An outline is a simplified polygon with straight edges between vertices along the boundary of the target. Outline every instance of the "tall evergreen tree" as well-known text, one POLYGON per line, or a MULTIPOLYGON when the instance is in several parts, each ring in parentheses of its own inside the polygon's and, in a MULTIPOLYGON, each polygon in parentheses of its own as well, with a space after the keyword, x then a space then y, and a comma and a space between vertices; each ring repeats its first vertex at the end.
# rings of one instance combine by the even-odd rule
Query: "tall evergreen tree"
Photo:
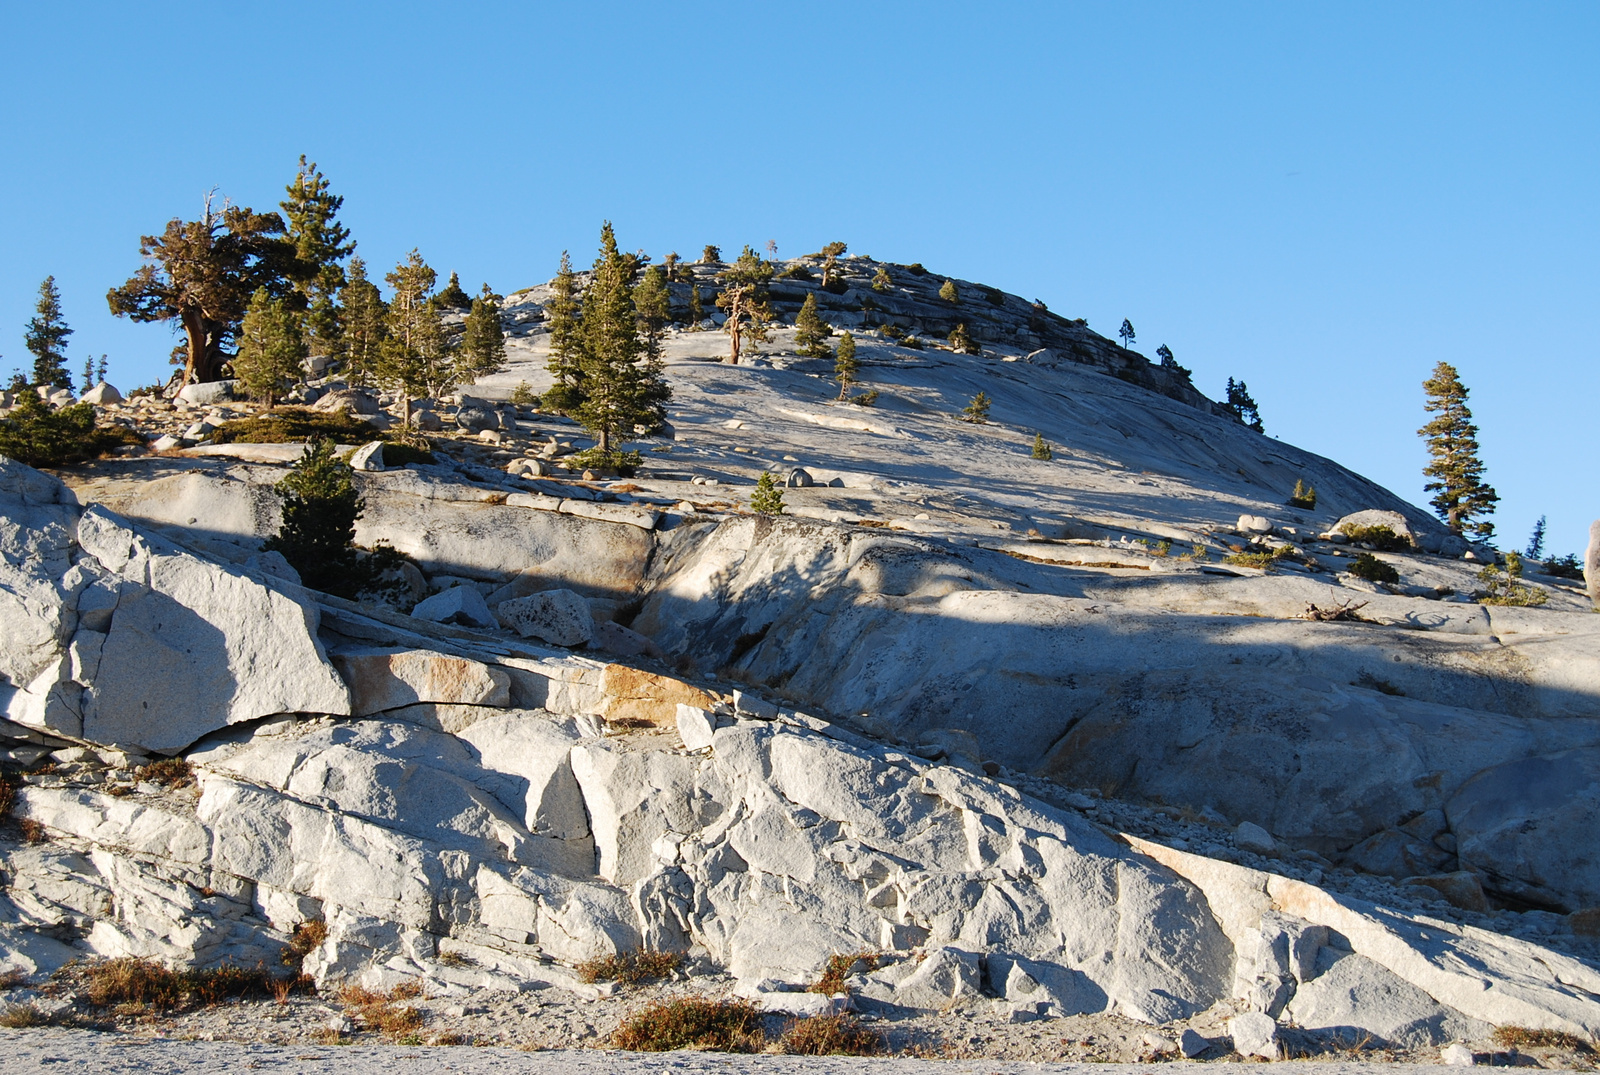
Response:
POLYGON ((768 339, 767 326, 772 317, 766 301, 766 286, 773 276, 772 266, 746 245, 735 263, 717 277, 723 284, 723 289, 716 297, 716 305, 728 311, 724 329, 730 337, 730 364, 738 364, 744 342, 754 343, 768 339))
POLYGON ((1259 413, 1258 406, 1250 395, 1245 382, 1241 380, 1236 382, 1230 377, 1227 384, 1227 394, 1225 406, 1231 411, 1238 420, 1257 432, 1265 432, 1259 413))
POLYGON ((484 283, 480 296, 472 301, 465 323, 462 345, 462 363, 464 372, 474 377, 497 372, 504 366, 506 357, 505 336, 501 316, 500 298, 484 283))
POLYGON ((649 266, 642 275, 634 290, 633 298, 640 326, 643 333, 646 353, 651 360, 659 360, 661 356, 661 344, 664 332, 671 319, 670 302, 668 287, 669 270, 660 266, 649 266))
POLYGON ((367 385, 373 381, 380 358, 381 345, 388 336, 388 308, 378 288, 367 278, 365 262, 358 257, 351 259, 346 283, 339 293, 343 321, 339 350, 345 361, 345 375, 352 384, 367 385))
POLYGON ((555 381, 545 398, 546 404, 556 411, 567 413, 574 411, 582 401, 582 344, 579 301, 576 274, 572 271, 567 251, 563 251, 558 272, 552 284, 553 294, 545 309, 549 340, 548 368, 555 381))
POLYGON ((411 418, 411 399, 418 396, 439 396, 455 386, 455 375, 451 353, 443 333, 432 297, 436 274, 415 249, 385 278, 392 291, 387 318, 387 337, 380 345, 376 372, 378 381, 403 396, 403 425, 409 429, 411 418))
POLYGON ((856 344, 853 334, 847 330, 842 334, 840 342, 834 352, 835 368, 835 377, 840 386, 839 400, 845 399, 851 384, 855 383, 858 366, 856 355, 856 344))
POLYGON ((284 299, 274 298, 266 288, 260 288, 255 292, 244 316, 238 340, 239 350, 233 361, 234 373, 252 397, 272 406, 300 375, 307 351, 301 329, 301 320, 284 299))
POLYGON ((1546 516, 1541 515, 1534 525, 1525 554, 1530 559, 1542 562, 1545 558, 1546 526, 1546 516))
POLYGON ((452 271, 446 285, 435 297, 435 301, 438 306, 458 310, 470 310, 473 300, 460 285, 457 273, 452 271))
POLYGON ((814 291, 808 293, 795 320, 795 341, 799 355, 827 359, 833 353, 826 342, 832 336, 833 328, 820 318, 814 291))
POLYGON ((596 437, 598 451, 609 456, 615 449, 615 443, 632 435, 635 427, 658 428, 665 419, 665 404, 670 395, 658 360, 650 361, 640 336, 638 318, 633 299, 633 282, 639 259, 619 252, 611 222, 603 223, 601 245, 584 298, 582 326, 582 399, 574 416, 596 437))
POLYGON ((301 154, 296 178, 285 188, 289 198, 279 204, 286 220, 286 240, 292 248, 293 258, 290 279, 296 293, 290 304, 301 314, 303 334, 309 349, 318 354, 336 354, 341 325, 335 298, 348 281, 341 263, 356 250, 349 231, 336 218, 344 199, 330 192, 329 184, 316 165, 301 154))
POLYGON ((141 255, 146 262, 128 281, 107 293, 111 313, 140 322, 179 322, 185 334, 185 344, 174 351, 173 362, 184 365, 184 380, 189 383, 219 380, 231 356, 225 349, 232 344, 250 299, 257 288, 265 286, 276 295, 282 291, 293 263, 292 248, 282 238, 285 225, 277 213, 259 214, 248 208, 226 205, 216 211, 208 195, 200 220, 187 222, 174 218, 161 236, 141 236, 141 255))
POLYGON ((47 276, 40 285, 35 317, 29 320, 25 336, 25 346, 33 355, 33 385, 70 389, 72 385, 65 352, 66 338, 72 334, 62 315, 59 291, 52 276, 47 276))
POLYGON ((1124 348, 1127 349, 1136 338, 1136 332, 1130 320, 1125 318, 1120 327, 1118 333, 1122 339, 1124 348))
POLYGON ((721 264, 721 254, 720 247, 713 244, 706 244, 703 249, 700 261, 703 264, 721 264))
POLYGON ((1429 503, 1455 534, 1472 533, 1484 539, 1492 537, 1495 527, 1483 517, 1491 515, 1499 498, 1494 489, 1484 480, 1485 468, 1479 456, 1477 429, 1467 404, 1469 391, 1460 380, 1457 372, 1449 363, 1439 362, 1423 385, 1426 395, 1424 410, 1438 415, 1418 431, 1426 443, 1432 461, 1424 469, 1424 475, 1432 480, 1425 484, 1424 489, 1436 494, 1429 503))

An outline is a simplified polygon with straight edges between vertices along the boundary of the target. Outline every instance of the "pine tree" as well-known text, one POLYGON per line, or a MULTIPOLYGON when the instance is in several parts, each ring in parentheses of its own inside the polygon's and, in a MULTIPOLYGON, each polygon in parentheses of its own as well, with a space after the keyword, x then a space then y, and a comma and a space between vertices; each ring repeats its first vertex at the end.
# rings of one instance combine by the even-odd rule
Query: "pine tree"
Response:
MULTIPOLYGON (((835 276, 838 270, 838 258, 844 255, 847 251, 847 243, 835 241, 827 244, 822 248, 821 253, 825 260, 822 268, 821 285, 824 289, 834 290, 835 276)), ((838 290, 845 290, 841 285, 838 290)))
POLYGON ((1432 461, 1423 471, 1430 480, 1424 490, 1437 493, 1429 503, 1455 534, 1471 533, 1485 539, 1492 537, 1495 527, 1483 517, 1491 515, 1499 498, 1494 489, 1484 481, 1485 468, 1479 456, 1477 429, 1467 404, 1469 391, 1461 382, 1456 370, 1449 363, 1439 362, 1423 385, 1426 394, 1425 411, 1438 414, 1418 432, 1425 439, 1432 461))
POLYGON ((990 400, 984 392, 980 391, 962 411, 963 420, 977 424, 987 424, 990 405, 990 400))
POLYGON ((255 292, 245 314, 239 336, 239 350, 233 361, 234 373, 252 397, 272 406, 299 376, 307 353, 301 330, 301 321, 283 299, 274 299, 267 289, 261 288, 255 292))
POLYGON ((452 271, 446 285, 435 297, 434 302, 440 307, 457 310, 469 310, 473 301, 460 285, 457 273, 452 271))
POLYGON ((438 276, 415 249, 385 278, 392 292, 386 320, 387 336, 380 344, 378 358, 374 371, 379 382, 402 396, 403 427, 409 429, 411 422, 411 399, 420 396, 440 396, 454 386, 456 377, 451 353, 444 336, 431 292, 438 276))
POLYGON ((1263 432, 1264 430, 1257 405, 1249 393, 1246 384, 1243 380, 1236 382, 1230 377, 1227 384, 1227 394, 1225 406, 1240 421, 1256 432, 1263 432))
POLYGON ((1545 558, 1546 524, 1546 516, 1541 515, 1534 525, 1525 554, 1528 559, 1542 562, 1545 558))
POLYGON ((871 283, 872 290, 882 293, 888 290, 892 287, 892 281, 885 265, 879 265, 871 283))
POLYGON ((1314 509, 1317 501, 1317 494, 1315 488, 1307 484, 1301 479, 1297 479, 1288 501, 1288 505, 1309 510, 1314 509))
POLYGON ((633 279, 639 260, 619 252, 610 221, 603 223, 600 251, 592 270, 583 305, 582 332, 582 399, 574 416, 596 439, 598 452, 609 457, 615 451, 614 442, 630 437, 637 426, 657 429, 665 419, 665 404, 671 395, 658 359, 651 360, 640 337, 638 317, 633 298, 633 279))
POLYGON ((107 355, 103 352, 97 364, 96 379, 96 383, 103 383, 107 380, 108 366, 107 355))
POLYGON ((959 294, 957 289, 952 280, 947 279, 941 286, 938 293, 940 299, 953 304, 959 303, 959 294))
POLYGON ((980 354, 981 351, 968 331, 964 323, 960 323, 949 335, 948 342, 951 349, 960 352, 970 354, 980 354))
POLYGON ((784 514, 782 491, 770 472, 763 472, 758 478, 756 486, 750 498, 750 507, 753 512, 771 516, 784 514))
POLYGON ((1120 327, 1118 333, 1122 339, 1124 348, 1127 349, 1136 338, 1136 332, 1130 320, 1125 318, 1120 327))
POLYGON ((580 330, 580 307, 576 275, 571 268, 568 252, 563 251, 558 272, 552 283, 552 297, 544 308, 549 336, 549 358, 547 367, 553 376, 553 387, 545 394, 545 406, 562 414, 571 414, 582 401, 582 340, 580 330))
POLYGON ((703 249, 700 261, 703 264, 721 264, 721 254, 720 247, 712 244, 707 244, 703 249))
POLYGON ((94 370, 94 366, 92 356, 86 356, 84 360, 84 364, 82 372, 82 377, 80 395, 88 391, 94 384, 93 376, 94 370))
POLYGON ((856 355, 856 343, 852 332, 844 331, 834 354, 834 365, 835 377, 840 386, 839 400, 845 399, 851 384, 855 383, 858 366, 856 355))
POLYGON ((472 300, 464 326, 461 358, 464 374, 472 378, 497 372, 504 367, 506 359, 505 336, 501 316, 500 297, 494 294, 486 282, 478 298, 472 300))
POLYGON ((59 294, 53 276, 47 276, 40 285, 35 317, 29 320, 25 336, 25 346, 34 355, 33 385, 71 389, 71 377, 66 364, 65 348, 66 338, 74 332, 63 320, 59 294))
POLYGON ((232 343, 250 299, 259 286, 280 294, 295 262, 294 248, 283 239, 284 224, 277 213, 258 214, 249 208, 229 206, 214 211, 209 195, 200 221, 170 220, 162 236, 141 236, 141 254, 146 262, 129 280, 106 294, 111 313, 140 322, 177 322, 185 333, 185 343, 173 352, 173 362, 183 364, 186 383, 217 381, 230 357, 226 349, 232 343))
POLYGON ((832 350, 825 342, 832 336, 833 328, 819 317, 815 293, 808 293, 795 320, 795 341, 799 354, 807 357, 822 358, 832 357, 832 350))
POLYGON ((766 302, 766 284, 771 280, 773 272, 771 264, 762 260, 747 244, 735 263, 717 277, 725 285, 714 301, 728 312, 724 327, 730 338, 730 364, 738 364, 744 342, 756 343, 768 339, 767 326, 772 317, 766 302))
POLYGON ((278 551, 297 570, 306 587, 354 597, 350 581, 356 572, 357 558, 353 544, 356 522, 364 509, 364 501, 354 488, 352 469, 336 457, 332 439, 319 438, 308 446, 300 459, 274 488, 283 500, 280 531, 263 544, 263 551, 278 551))
POLYGON ((1172 352, 1166 344, 1162 344, 1157 348, 1156 353, 1161 367, 1170 369, 1176 367, 1176 363, 1172 352))
POLYGON ((289 199, 279 204, 287 221, 286 240, 294 254, 289 276, 296 294, 291 306, 301 314, 303 335, 312 354, 336 354, 341 321, 334 299, 348 281, 341 263, 356 250, 349 233, 336 219, 344 197, 331 194, 328 182, 314 163, 301 156, 295 180, 285 188, 289 199))
POLYGON ((668 287, 669 271, 663 266, 649 266, 641 276, 634 290, 633 298, 644 340, 646 354, 650 359, 659 360, 661 356, 661 344, 665 330, 671 319, 670 298, 668 287))
POLYGON ((1041 433, 1036 433, 1032 448, 1031 457, 1036 460, 1048 461, 1053 459, 1053 452, 1050 446, 1044 439, 1041 433))
POLYGON ((345 375, 352 385, 366 385, 372 382, 379 361, 381 346, 388 336, 388 308, 378 288, 367 278, 363 259, 356 257, 351 260, 346 284, 339 293, 343 324, 339 349, 345 363, 345 375))

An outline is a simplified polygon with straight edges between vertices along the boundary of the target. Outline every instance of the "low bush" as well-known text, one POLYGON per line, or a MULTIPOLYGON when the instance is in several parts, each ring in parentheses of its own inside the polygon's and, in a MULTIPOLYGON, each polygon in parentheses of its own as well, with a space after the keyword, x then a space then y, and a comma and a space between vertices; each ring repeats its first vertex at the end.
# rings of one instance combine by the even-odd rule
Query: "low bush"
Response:
MULTIPOLYGON (((88 1001, 99 1008, 131 1003, 166 1010, 217 1004, 226 999, 271 996, 276 980, 262 968, 247 969, 230 964, 207 970, 173 970, 153 961, 124 957, 93 965, 87 969, 88 1001)), ((296 988, 309 989, 309 982, 295 978, 296 988)))
POLYGON ((510 395, 510 402, 515 405, 522 406, 532 406, 538 403, 540 399, 539 394, 535 392, 527 381, 523 380, 519 382, 510 395))
MULTIPOLYGON (((1535 607, 1543 605, 1548 601, 1549 592, 1543 588, 1521 582, 1516 575, 1491 564, 1482 569, 1477 576, 1484 588, 1477 594, 1480 604, 1502 606, 1535 607)), ((1520 574, 1520 560, 1516 566, 1520 574)))
POLYGON ((814 275, 807 266, 801 263, 796 263, 776 274, 776 279, 795 279, 805 281, 813 279, 814 275))
POLYGON ((613 1035, 612 1044, 623 1050, 657 1052, 687 1049, 741 1053, 758 1052, 765 1044, 760 1011, 745 1001, 716 1001, 703 998, 689 997, 651 1005, 626 1018, 613 1035))
POLYGON ((905 267, 908 271, 915 275, 926 275, 927 271, 921 263, 913 263, 905 267))
POLYGON ((374 426, 343 411, 323 412, 303 407, 282 407, 268 413, 224 422, 211 435, 212 443, 294 443, 324 438, 345 443, 363 443, 379 438, 374 426))
POLYGON ((591 959, 577 964, 576 969, 582 982, 614 981, 631 985, 669 977, 681 962, 681 955, 641 948, 635 951, 591 959))
POLYGON ((1535 1047, 1568 1049, 1576 1052, 1591 1053, 1595 1051, 1593 1044, 1580 1036, 1568 1032, 1545 1029, 1536 1029, 1518 1026, 1501 1026, 1494 1029, 1492 1040, 1500 1046, 1522 1048, 1535 1047))
POLYGON ((436 460, 431 447, 424 447, 401 441, 389 441, 384 444, 383 451, 384 463, 386 467, 402 467, 410 463, 433 464, 436 460))
POLYGON ((302 967, 305 958, 326 940, 328 933, 326 922, 320 919, 309 919, 296 925, 292 932, 290 942, 281 955, 281 961, 286 965, 298 968, 302 967))
POLYGON ((1542 562, 1542 573, 1549 576, 1574 580, 1582 582, 1585 578, 1582 560, 1575 554, 1569 554, 1563 557, 1554 557, 1542 562))
POLYGON ((22 1004, 20 1005, 9 1005, 0 1010, 0 1027, 11 1029, 23 1029, 49 1025, 50 1019, 33 1004, 22 1004))
POLYGON ((886 1043, 883 1035, 868 1029, 852 1017, 845 1015, 824 1015, 795 1020, 787 1025, 778 1043, 781 1051, 786 1054, 814 1056, 837 1055, 865 1056, 881 1054, 886 1051, 886 1043))
POLYGON ((875 389, 872 389, 849 398, 849 402, 862 407, 873 407, 879 397, 879 391, 875 389))
POLYGON ((1370 545, 1378 551, 1387 551, 1392 552, 1409 551, 1413 547, 1409 539, 1396 534, 1391 527, 1380 525, 1356 526, 1346 528, 1342 531, 1350 543, 1370 545))
POLYGON ((424 1014, 414 1007, 402 1006, 398 1002, 420 996, 421 986, 413 981, 398 985, 386 993, 373 991, 354 984, 348 985, 341 990, 339 999, 349 1013, 355 1016, 363 1027, 403 1043, 424 1024, 424 1014))
POLYGON ((1303 480, 1297 479, 1293 490, 1287 502, 1289 506, 1310 510, 1316 508, 1317 496, 1315 488, 1306 484, 1303 480))
POLYGON ((1399 583, 1399 574, 1393 566, 1367 552, 1359 553, 1347 569, 1350 574, 1374 583, 1399 583))
POLYGON ((1003 306, 1005 301, 1005 297, 1003 293, 996 289, 985 287, 984 294, 987 301, 994 306, 1003 306))
POLYGON ((119 425, 96 426, 94 405, 83 403, 55 410, 30 389, 20 393, 17 404, 0 421, 0 454, 34 467, 61 466, 97 457, 121 446, 144 446, 145 442, 135 431, 119 425))
POLYGON ((845 981, 850 975, 857 963, 864 963, 869 970, 875 968, 880 957, 880 953, 873 951, 864 951, 850 955, 835 954, 828 959, 818 980, 809 987, 807 991, 831 996, 845 991, 845 981))
POLYGON ((18 823, 24 839, 30 845, 42 844, 48 841, 48 833, 46 827, 37 820, 30 818, 24 818, 18 823))
POLYGON ((181 757, 161 759, 147 764, 137 770, 138 779, 150 781, 171 789, 176 789, 190 786, 195 783, 193 769, 190 763, 181 757))
POLYGON ((574 454, 567 459, 568 465, 581 468, 597 470, 611 470, 623 477, 633 477, 642 463, 642 454, 638 451, 623 451, 616 449, 601 451, 597 446, 574 454))

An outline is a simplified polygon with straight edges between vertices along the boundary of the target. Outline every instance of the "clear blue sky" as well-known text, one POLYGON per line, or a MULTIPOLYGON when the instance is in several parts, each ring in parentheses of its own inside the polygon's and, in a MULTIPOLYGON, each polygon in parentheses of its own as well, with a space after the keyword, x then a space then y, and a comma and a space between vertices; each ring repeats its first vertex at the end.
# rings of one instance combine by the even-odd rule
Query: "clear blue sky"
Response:
POLYGON ((167 329, 111 319, 102 296, 137 267, 137 237, 197 211, 208 187, 255 208, 273 207, 303 151, 323 166, 366 258, 382 271, 415 245, 435 267, 506 292, 550 277, 563 247, 587 262, 603 218, 613 219, 623 245, 660 253, 774 240, 790 256, 841 238, 856 252, 912 262, 1038 298, 1109 336, 1129 316, 1147 355, 1165 341, 1213 397, 1231 375, 1247 380, 1271 434, 1334 457, 1422 504, 1421 382, 1437 360, 1454 362, 1472 391, 1504 548, 1521 547, 1536 516, 1548 513, 1555 552, 1579 551, 1600 508, 1593 403, 1600 395, 1596 335, 1600 4, 1176 3, 444 4, 438 3, 18 4, 8 7, 0 63, 5 112, 0 194, 0 371, 25 364, 21 336, 40 278, 54 273, 63 291, 73 355, 109 353, 113 381, 125 386, 166 376, 167 329))

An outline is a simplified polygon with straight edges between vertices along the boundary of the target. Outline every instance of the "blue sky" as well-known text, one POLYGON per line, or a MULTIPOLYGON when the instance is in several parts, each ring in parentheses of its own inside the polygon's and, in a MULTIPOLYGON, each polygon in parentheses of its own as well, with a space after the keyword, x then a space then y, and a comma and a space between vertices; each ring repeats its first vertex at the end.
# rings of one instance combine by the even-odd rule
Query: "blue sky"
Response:
POLYGON ((830 240, 1034 297, 1108 335, 1128 316, 1147 355, 1164 341, 1213 397, 1231 375, 1247 380, 1271 434, 1331 456, 1422 504, 1421 382, 1437 360, 1455 363, 1472 392, 1504 547, 1521 547, 1536 516, 1548 514, 1555 552, 1580 551, 1600 505, 1590 402, 1600 396, 1596 335, 1600 5, 1572 4, 817 3, 805 4, 64 4, 12 6, 0 52, 5 114, 0 177, 0 371, 25 364, 21 336, 42 276, 56 275, 72 327, 71 355, 109 353, 113 380, 125 386, 166 376, 167 330, 111 319, 102 295, 138 267, 137 237, 197 211, 207 188, 261 209, 276 205, 302 151, 318 161, 340 194, 362 255, 382 270, 416 245, 435 267, 506 292, 550 277, 563 247, 587 262, 602 219, 613 219, 623 245, 660 253, 776 240, 781 256, 811 251, 830 240))

